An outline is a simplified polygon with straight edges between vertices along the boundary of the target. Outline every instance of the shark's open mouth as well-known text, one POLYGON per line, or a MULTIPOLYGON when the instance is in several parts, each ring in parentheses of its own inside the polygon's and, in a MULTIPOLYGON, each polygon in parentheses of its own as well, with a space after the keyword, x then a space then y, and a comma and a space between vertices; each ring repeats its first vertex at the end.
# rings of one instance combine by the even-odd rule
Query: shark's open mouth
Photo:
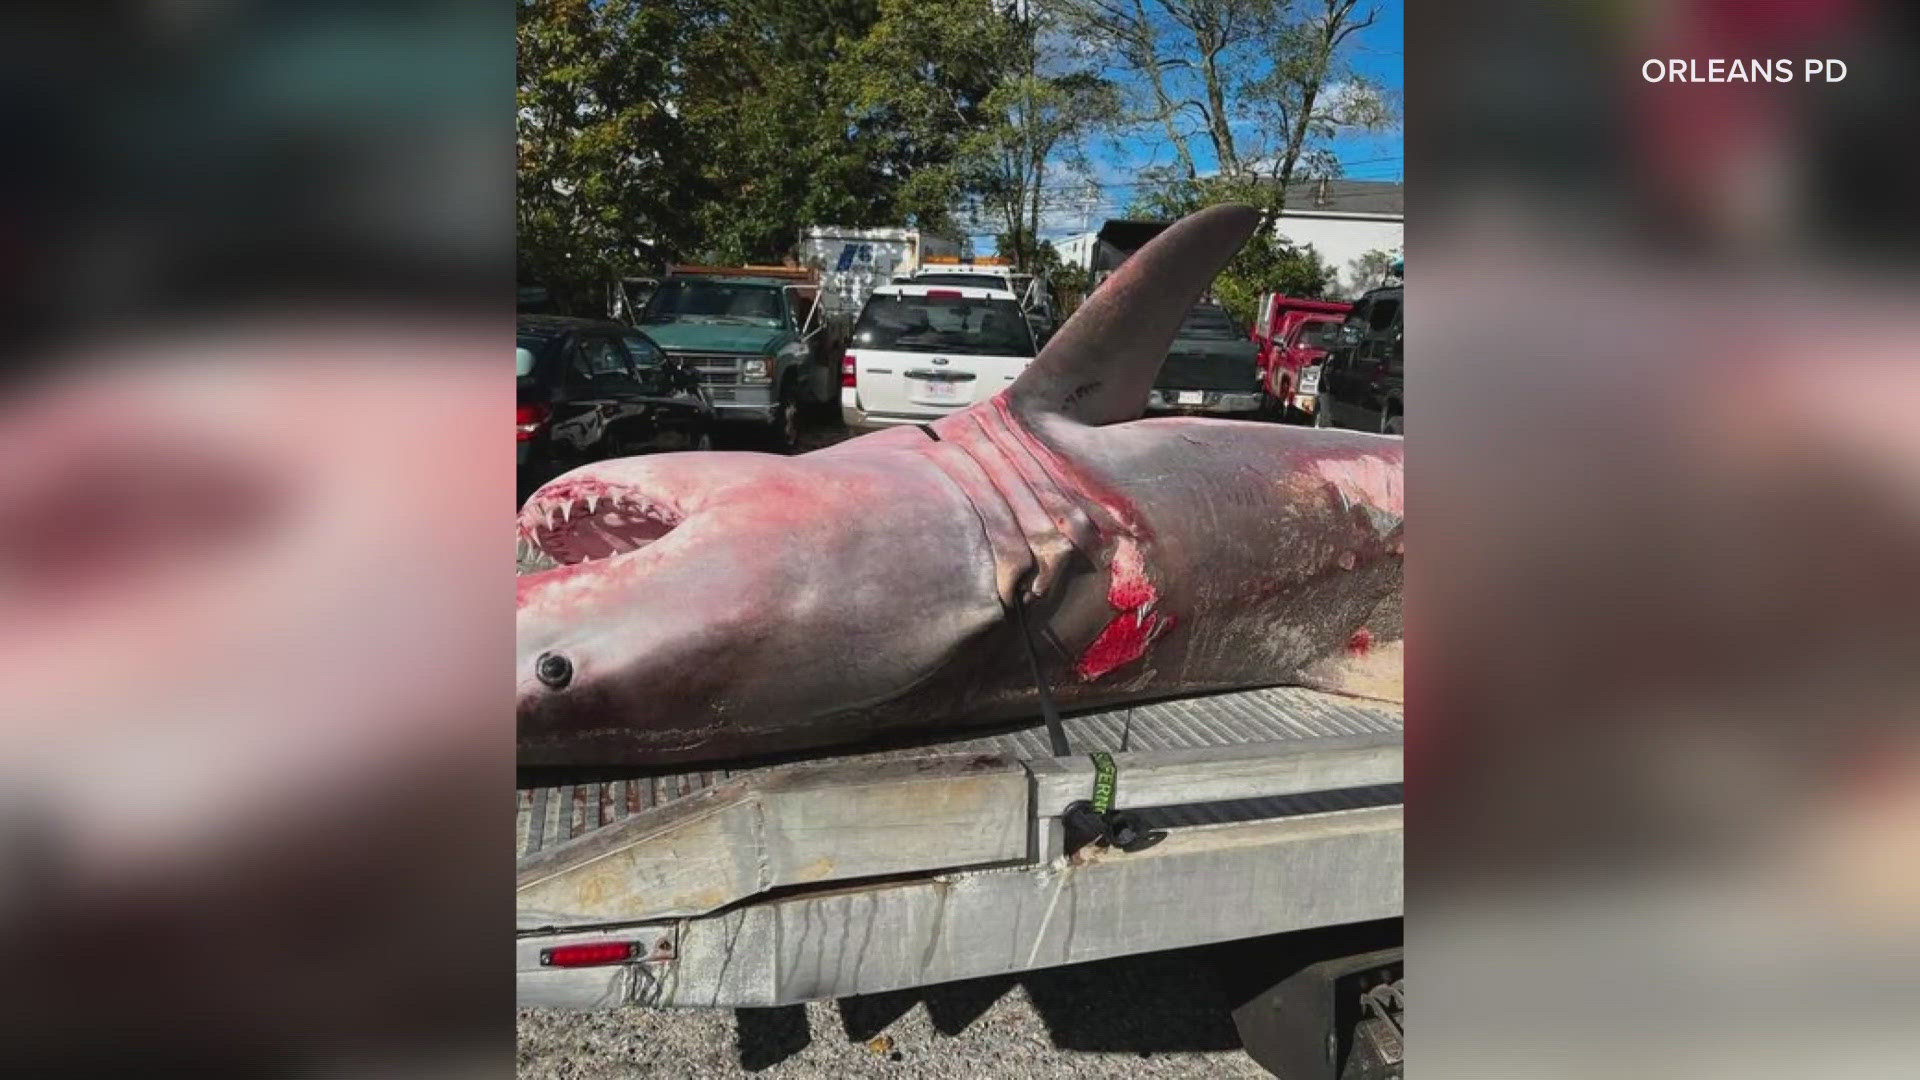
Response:
POLYGON ((527 502, 519 517, 519 533, 538 551, 565 565, 612 557, 639 549, 662 537, 683 521, 685 514, 672 503, 632 488, 595 479, 562 480, 542 488, 527 502))

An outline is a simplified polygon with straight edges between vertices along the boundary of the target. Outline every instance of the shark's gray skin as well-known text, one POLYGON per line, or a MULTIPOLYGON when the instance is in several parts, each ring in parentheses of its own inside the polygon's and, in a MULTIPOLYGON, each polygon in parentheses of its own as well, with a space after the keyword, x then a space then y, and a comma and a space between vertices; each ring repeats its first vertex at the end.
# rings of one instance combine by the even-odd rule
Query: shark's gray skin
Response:
POLYGON ((742 453, 688 453, 616 460, 576 469, 538 490, 521 512, 521 534, 564 565, 519 581, 517 666, 519 758, 523 765, 645 765, 716 761, 925 736, 1039 714, 1019 604, 1061 709, 1256 685, 1305 684, 1384 698, 1398 697, 1403 498, 1401 441, 1363 434, 1206 419, 1137 419, 1180 319, 1256 225, 1251 208, 1225 205, 1190 216, 1167 230, 1107 280, 1005 392, 929 425, 887 430, 794 458, 742 453))

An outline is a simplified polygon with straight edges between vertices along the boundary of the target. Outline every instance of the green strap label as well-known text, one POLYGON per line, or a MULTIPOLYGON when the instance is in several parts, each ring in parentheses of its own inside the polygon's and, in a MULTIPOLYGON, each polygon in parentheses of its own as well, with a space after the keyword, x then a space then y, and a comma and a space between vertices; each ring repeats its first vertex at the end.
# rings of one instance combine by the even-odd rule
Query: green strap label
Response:
POLYGON ((1106 752, 1094 752, 1090 756, 1096 771, 1092 802, 1092 807, 1095 812, 1104 815, 1111 811, 1114 804, 1116 788, 1116 769, 1110 754, 1106 752))

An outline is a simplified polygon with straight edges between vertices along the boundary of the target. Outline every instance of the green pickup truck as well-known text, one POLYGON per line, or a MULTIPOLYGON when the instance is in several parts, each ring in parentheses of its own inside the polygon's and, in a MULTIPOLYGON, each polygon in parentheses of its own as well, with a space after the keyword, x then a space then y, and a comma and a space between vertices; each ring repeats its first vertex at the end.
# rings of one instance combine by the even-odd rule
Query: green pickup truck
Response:
POLYGON ((754 424, 765 428, 783 448, 792 448, 798 440, 801 409, 837 401, 837 374, 844 335, 825 319, 811 271, 772 267, 677 267, 661 282, 634 320, 662 349, 697 372, 719 419, 754 424))

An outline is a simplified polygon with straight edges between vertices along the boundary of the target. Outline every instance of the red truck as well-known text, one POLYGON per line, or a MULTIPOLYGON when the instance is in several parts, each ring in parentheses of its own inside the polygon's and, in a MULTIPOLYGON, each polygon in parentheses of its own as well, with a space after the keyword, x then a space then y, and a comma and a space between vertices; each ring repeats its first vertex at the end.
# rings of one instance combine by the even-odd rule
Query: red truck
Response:
POLYGON ((1319 337, 1327 330, 1326 324, 1339 325, 1353 305, 1347 302, 1295 298, 1269 293, 1262 296, 1251 336, 1259 346, 1258 363, 1267 411, 1271 415, 1283 418, 1290 416, 1292 401, 1301 368, 1316 361, 1325 353, 1319 337))

